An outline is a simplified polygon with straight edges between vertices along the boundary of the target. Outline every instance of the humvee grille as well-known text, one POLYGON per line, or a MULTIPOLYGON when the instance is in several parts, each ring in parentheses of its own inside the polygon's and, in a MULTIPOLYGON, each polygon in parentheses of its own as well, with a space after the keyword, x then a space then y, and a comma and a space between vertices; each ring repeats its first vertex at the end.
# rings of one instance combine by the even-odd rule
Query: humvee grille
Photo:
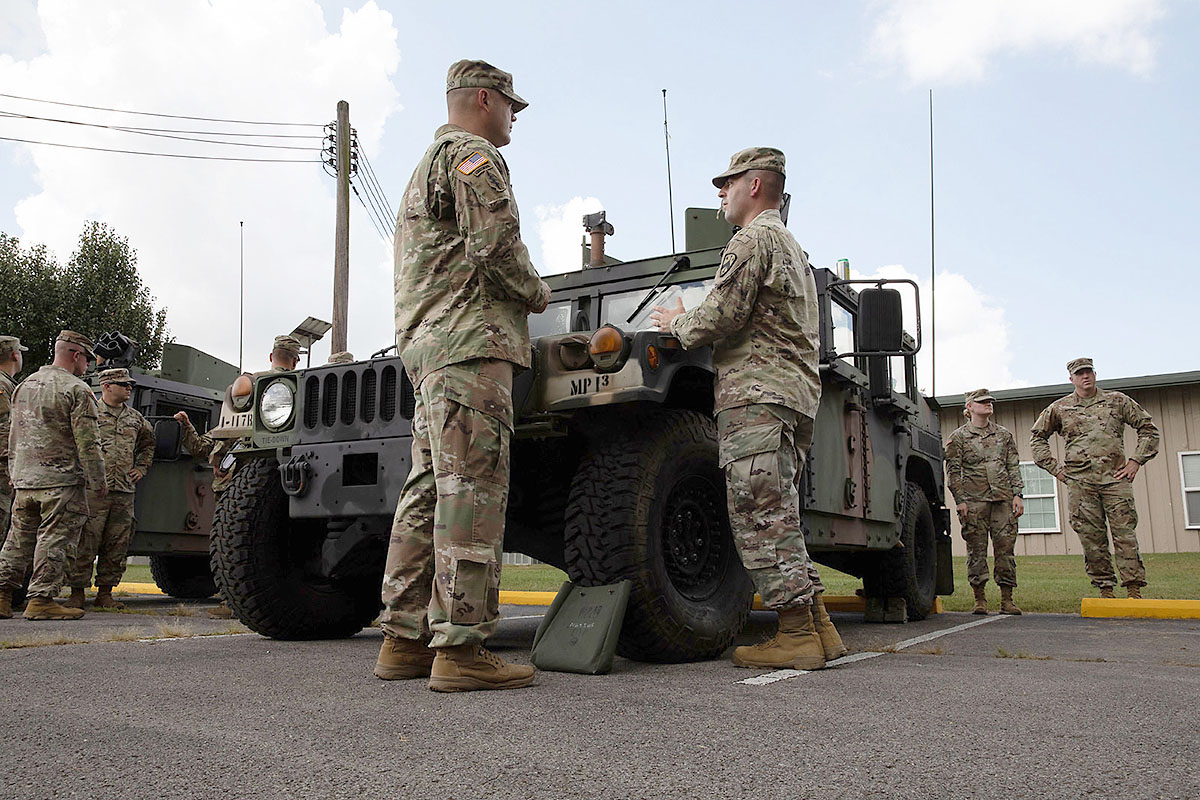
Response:
POLYGON ((358 378, 357 374, 351 370, 342 375, 342 387, 341 420, 344 424, 349 425, 354 423, 356 416, 357 386, 358 378))
POLYGON ((377 392, 377 372, 372 368, 368 368, 362 374, 362 390, 361 413, 362 420, 367 423, 372 422, 376 414, 377 392))
POLYGON ((305 386, 305 398, 304 421, 305 427, 309 429, 315 428, 318 422, 319 408, 320 379, 315 376, 310 376, 307 380, 305 386))
POLYGON ((415 409, 415 399, 411 382, 398 363, 378 368, 369 365, 359 371, 351 367, 341 371, 309 376, 304 379, 302 420, 304 428, 311 431, 321 428, 329 428, 373 423, 377 418, 384 422, 391 422, 398 414, 405 419, 411 419, 415 409))
POLYGON ((337 419, 338 375, 329 373, 324 380, 324 388, 321 406, 321 420, 326 427, 330 427, 334 425, 337 419))
POLYGON ((380 415, 386 421, 390 421, 394 418, 396 409, 396 371, 394 367, 388 366, 383 370, 382 381, 383 385, 380 403, 380 415))

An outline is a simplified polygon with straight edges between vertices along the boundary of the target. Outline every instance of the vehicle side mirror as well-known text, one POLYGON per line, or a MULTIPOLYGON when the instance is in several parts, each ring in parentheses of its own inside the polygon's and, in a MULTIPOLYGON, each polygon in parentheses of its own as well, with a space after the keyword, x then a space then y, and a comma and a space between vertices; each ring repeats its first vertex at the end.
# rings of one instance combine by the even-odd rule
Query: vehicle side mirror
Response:
POLYGON ((903 350, 903 319, 901 295, 899 291, 887 288, 876 287, 862 289, 859 294, 859 311, 856 330, 856 350, 867 355, 873 352, 884 353, 894 353, 903 350))
POLYGON ((175 461, 179 459, 181 452, 182 440, 181 425, 174 419, 169 417, 159 419, 154 422, 155 450, 154 461, 175 461))

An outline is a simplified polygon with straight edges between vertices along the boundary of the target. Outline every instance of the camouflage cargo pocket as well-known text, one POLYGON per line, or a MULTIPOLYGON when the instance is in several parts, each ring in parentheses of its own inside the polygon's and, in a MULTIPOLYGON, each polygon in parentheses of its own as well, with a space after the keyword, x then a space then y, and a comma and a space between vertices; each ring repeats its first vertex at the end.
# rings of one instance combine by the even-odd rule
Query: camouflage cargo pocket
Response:
POLYGON ((445 400, 445 416, 441 421, 441 432, 437 463, 438 472, 459 474, 493 482, 507 484, 509 471, 509 430, 496 418, 451 400, 445 400))
POLYGON ((744 568, 748 570, 763 569, 775 567, 777 563, 777 557, 776 546, 774 542, 767 542, 750 545, 743 545, 738 549, 744 568))
POLYGON ((450 622, 457 624, 477 624, 499 616, 499 585, 500 567, 495 558, 495 551, 489 546, 451 546, 451 584, 449 588, 450 596, 450 622))
POLYGON ((718 414, 719 466, 724 468, 733 462, 760 453, 774 453, 780 448, 785 424, 764 405, 749 405, 723 411, 718 414))

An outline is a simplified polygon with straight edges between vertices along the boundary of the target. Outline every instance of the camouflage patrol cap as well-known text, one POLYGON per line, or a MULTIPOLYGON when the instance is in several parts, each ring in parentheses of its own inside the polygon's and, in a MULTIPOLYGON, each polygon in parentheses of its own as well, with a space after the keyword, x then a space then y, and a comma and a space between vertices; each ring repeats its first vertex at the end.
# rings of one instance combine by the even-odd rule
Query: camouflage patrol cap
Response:
POLYGON ((273 351, 284 351, 299 359, 301 348, 301 344, 294 336, 288 335, 275 336, 273 347, 273 351))
POLYGON ((19 338, 14 336, 0 336, 0 358, 6 358, 18 351, 28 351, 27 347, 21 345, 19 338))
POLYGON ((1071 360, 1067 363, 1067 367, 1069 374, 1073 375, 1084 369, 1094 369, 1092 359, 1084 357, 1071 360))
POLYGON ((786 177, 784 152, 775 148, 765 147, 751 147, 735 153, 731 158, 729 168, 711 180, 715 186, 720 189, 727 179, 750 170, 766 170, 776 172, 786 177))
POLYGON ((351 363, 355 361, 353 354, 347 351, 340 351, 330 355, 328 362, 330 364, 338 364, 351 363))
POLYGON ((528 103, 514 92, 512 74, 499 69, 485 61, 464 59, 456 62, 450 66, 447 75, 446 89, 447 93, 455 89, 466 88, 485 88, 498 90, 513 102, 513 112, 517 113, 528 107, 528 103))
POLYGON ((56 341, 68 342, 84 349, 91 360, 96 358, 93 341, 85 335, 69 330, 62 330, 56 338, 56 341))
POLYGON ((124 368, 112 368, 100 372, 98 376, 99 384, 127 383, 132 384, 136 383, 130 375, 128 369, 124 368))
POLYGON ((965 398, 966 402, 981 402, 994 401, 994 398, 986 388, 982 388, 966 393, 965 398))

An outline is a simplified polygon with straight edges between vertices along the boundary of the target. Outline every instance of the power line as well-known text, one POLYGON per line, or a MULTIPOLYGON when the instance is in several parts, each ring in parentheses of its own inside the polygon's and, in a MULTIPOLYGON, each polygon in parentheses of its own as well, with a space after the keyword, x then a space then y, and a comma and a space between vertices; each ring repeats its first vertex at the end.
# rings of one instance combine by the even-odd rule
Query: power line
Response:
POLYGON ((314 140, 323 138, 315 134, 256 133, 233 131, 221 131, 147 127, 143 126, 107 126, 96 123, 91 123, 21 114, 16 112, 0 111, 2 115, 42 121, 68 122, 84 125, 94 125, 100 127, 112 127, 119 130, 126 131, 208 135, 217 136, 280 139, 299 139, 314 140))
POLYGON ((258 158, 245 158, 165 153, 117 149, 49 142, 12 137, 0 136, 0 140, 94 151, 160 157, 238 162, 277 163, 320 163, 318 159, 280 159, 258 158))
MULTIPOLYGON (((386 230, 390 226, 386 223, 387 213, 373 196, 368 188, 361 181, 361 176, 356 176, 360 179, 358 181, 363 188, 367 195, 367 203, 370 205, 376 220, 378 220, 381 227, 386 230)), ((353 181, 351 185, 353 189, 353 181)))
POLYGON ((384 192, 371 163, 368 158, 365 151, 360 150, 368 179, 374 183, 375 188, 387 211, 390 217, 394 220, 396 216, 394 211, 384 192))
POLYGON ((367 205, 363 200, 357 189, 351 184, 351 189, 360 203, 367 212, 369 218, 373 226, 382 239, 386 242, 391 242, 392 238, 385 234, 378 224, 375 217, 371 212, 367 205))
POLYGON ((324 127, 319 123, 307 123, 264 121, 252 121, 236 119, 215 118, 136 111, 71 103, 19 96, 0 92, 0 97, 35 102, 86 109, 153 117, 239 124, 267 125, 274 126, 324 127))
MULTIPOLYGON (((14 118, 43 121, 79 126, 99 128, 153 137, 206 143, 227 146, 235 146, 259 148, 310 151, 314 151, 318 149, 310 146, 283 145, 242 142, 229 142, 163 133, 158 133, 119 126, 115 126, 71 120, 39 117, 4 111, 0 110, 0 116, 14 118)), ((218 132, 211 135, 223 135, 218 132)))

